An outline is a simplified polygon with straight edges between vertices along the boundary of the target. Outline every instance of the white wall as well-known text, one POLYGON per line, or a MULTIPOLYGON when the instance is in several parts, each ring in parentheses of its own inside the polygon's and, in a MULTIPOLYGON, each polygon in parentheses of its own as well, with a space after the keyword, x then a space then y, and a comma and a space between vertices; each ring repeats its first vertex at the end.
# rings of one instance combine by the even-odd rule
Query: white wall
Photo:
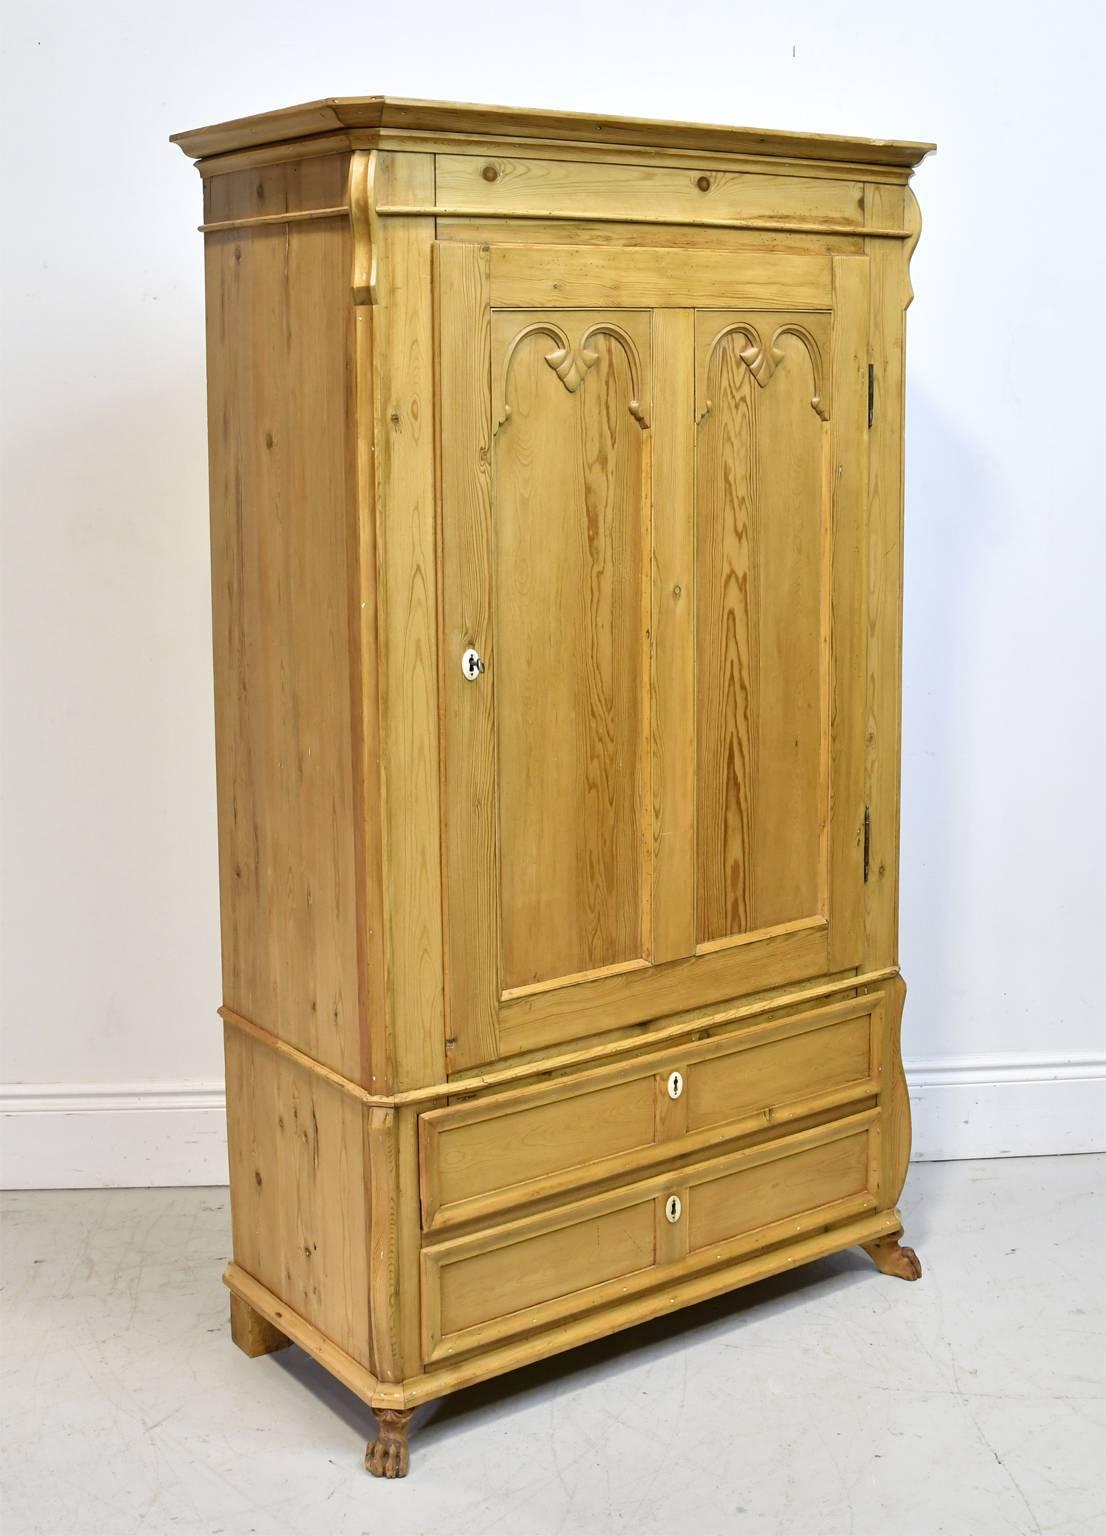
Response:
POLYGON ((196 0, 184 9, 145 0, 44 1, 8 11, 4 52, 4 382, 2 1079, 9 1181, 27 1184, 221 1179, 219 990, 208 587, 199 177, 166 137, 178 129, 326 95, 379 92, 938 140, 941 152, 915 178, 925 220, 910 320, 902 961, 910 985, 905 1052, 916 1065, 916 1149, 924 1156, 1080 1149, 1100 1133, 1103 1047, 1104 693, 1106 689, 1103 415, 1102 7, 1095 3, 891 6, 860 12, 820 4, 636 3, 354 5, 196 0))

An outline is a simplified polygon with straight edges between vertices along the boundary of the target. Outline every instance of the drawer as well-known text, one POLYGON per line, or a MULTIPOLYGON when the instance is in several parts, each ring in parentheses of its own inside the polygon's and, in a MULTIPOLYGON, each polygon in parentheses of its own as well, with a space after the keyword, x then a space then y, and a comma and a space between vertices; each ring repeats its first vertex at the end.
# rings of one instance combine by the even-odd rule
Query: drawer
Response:
POLYGON ((570 1317, 802 1236, 876 1208, 878 1181, 878 1112, 872 1109, 761 1145, 726 1153, 552 1210, 463 1236, 428 1244, 422 1251, 422 1342, 425 1364, 461 1355, 522 1333, 553 1326, 570 1317))
POLYGON ((857 1013, 855 1003, 844 1008, 844 1014, 822 1019, 791 1037, 750 1045, 742 1041, 686 1053, 686 1126, 689 1133, 770 1111, 773 1107, 808 1099, 869 1079, 873 1066, 872 1010, 857 1013))
POLYGON ((437 206, 443 214, 569 218, 576 219, 663 220, 693 224, 768 220, 774 225, 830 224, 835 227, 860 229, 864 220, 864 187, 860 181, 723 170, 708 166, 652 167, 489 155, 440 155, 436 157, 437 206))
POLYGON ((696 1042, 685 1038, 678 1046, 610 1066, 424 1113, 420 1117, 420 1179, 423 1230, 486 1220, 531 1203, 580 1194, 590 1186, 643 1173, 660 1164, 712 1149, 722 1143, 853 1105, 879 1094, 882 995, 872 993, 696 1042))

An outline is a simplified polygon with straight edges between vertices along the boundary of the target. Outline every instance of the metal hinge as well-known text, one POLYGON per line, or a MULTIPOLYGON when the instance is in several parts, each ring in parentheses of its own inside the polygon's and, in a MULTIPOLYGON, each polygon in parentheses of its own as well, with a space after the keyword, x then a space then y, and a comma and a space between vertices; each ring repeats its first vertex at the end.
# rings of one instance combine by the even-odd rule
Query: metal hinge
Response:
POLYGON ((863 828, 863 879, 865 884, 869 881, 870 859, 871 820, 870 807, 866 806, 864 811, 863 828))
POLYGON ((869 429, 873 426, 874 415, 875 379, 874 364, 869 362, 867 380, 867 425, 869 429))

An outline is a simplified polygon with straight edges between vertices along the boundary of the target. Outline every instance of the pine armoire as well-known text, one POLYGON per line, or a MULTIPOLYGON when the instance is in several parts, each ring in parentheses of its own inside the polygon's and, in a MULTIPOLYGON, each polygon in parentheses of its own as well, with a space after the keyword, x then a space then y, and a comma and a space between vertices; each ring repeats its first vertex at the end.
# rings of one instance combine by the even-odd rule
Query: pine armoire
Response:
POLYGON ((368 97, 317 102, 177 135, 203 175, 220 886, 233 1258, 227 1271, 233 1338, 250 1355, 296 1343, 373 1408, 379 1427, 365 1460, 375 1475, 404 1475, 410 1415, 427 1399, 855 1244, 903 1279, 921 1273, 896 1211, 910 1150, 897 949, 904 325, 919 215, 907 181, 928 145, 368 97))

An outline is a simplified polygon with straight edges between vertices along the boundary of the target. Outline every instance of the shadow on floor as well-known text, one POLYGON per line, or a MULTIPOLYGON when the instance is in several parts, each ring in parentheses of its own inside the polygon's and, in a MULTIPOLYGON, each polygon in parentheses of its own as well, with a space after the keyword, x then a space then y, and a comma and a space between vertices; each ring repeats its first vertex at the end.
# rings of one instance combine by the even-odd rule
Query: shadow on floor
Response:
MULTIPOLYGON (((829 1291, 880 1279, 867 1256, 858 1250, 847 1250, 576 1347, 454 1393, 423 1406, 411 1427, 421 1444, 430 1444, 437 1434, 547 1390, 550 1385, 601 1376, 641 1363, 643 1354, 665 1355, 713 1333, 729 1335, 769 1313, 807 1305, 829 1291)), ((360 1435, 370 1438, 376 1433, 370 1409, 303 1351, 294 1348, 269 1357, 360 1435)))

